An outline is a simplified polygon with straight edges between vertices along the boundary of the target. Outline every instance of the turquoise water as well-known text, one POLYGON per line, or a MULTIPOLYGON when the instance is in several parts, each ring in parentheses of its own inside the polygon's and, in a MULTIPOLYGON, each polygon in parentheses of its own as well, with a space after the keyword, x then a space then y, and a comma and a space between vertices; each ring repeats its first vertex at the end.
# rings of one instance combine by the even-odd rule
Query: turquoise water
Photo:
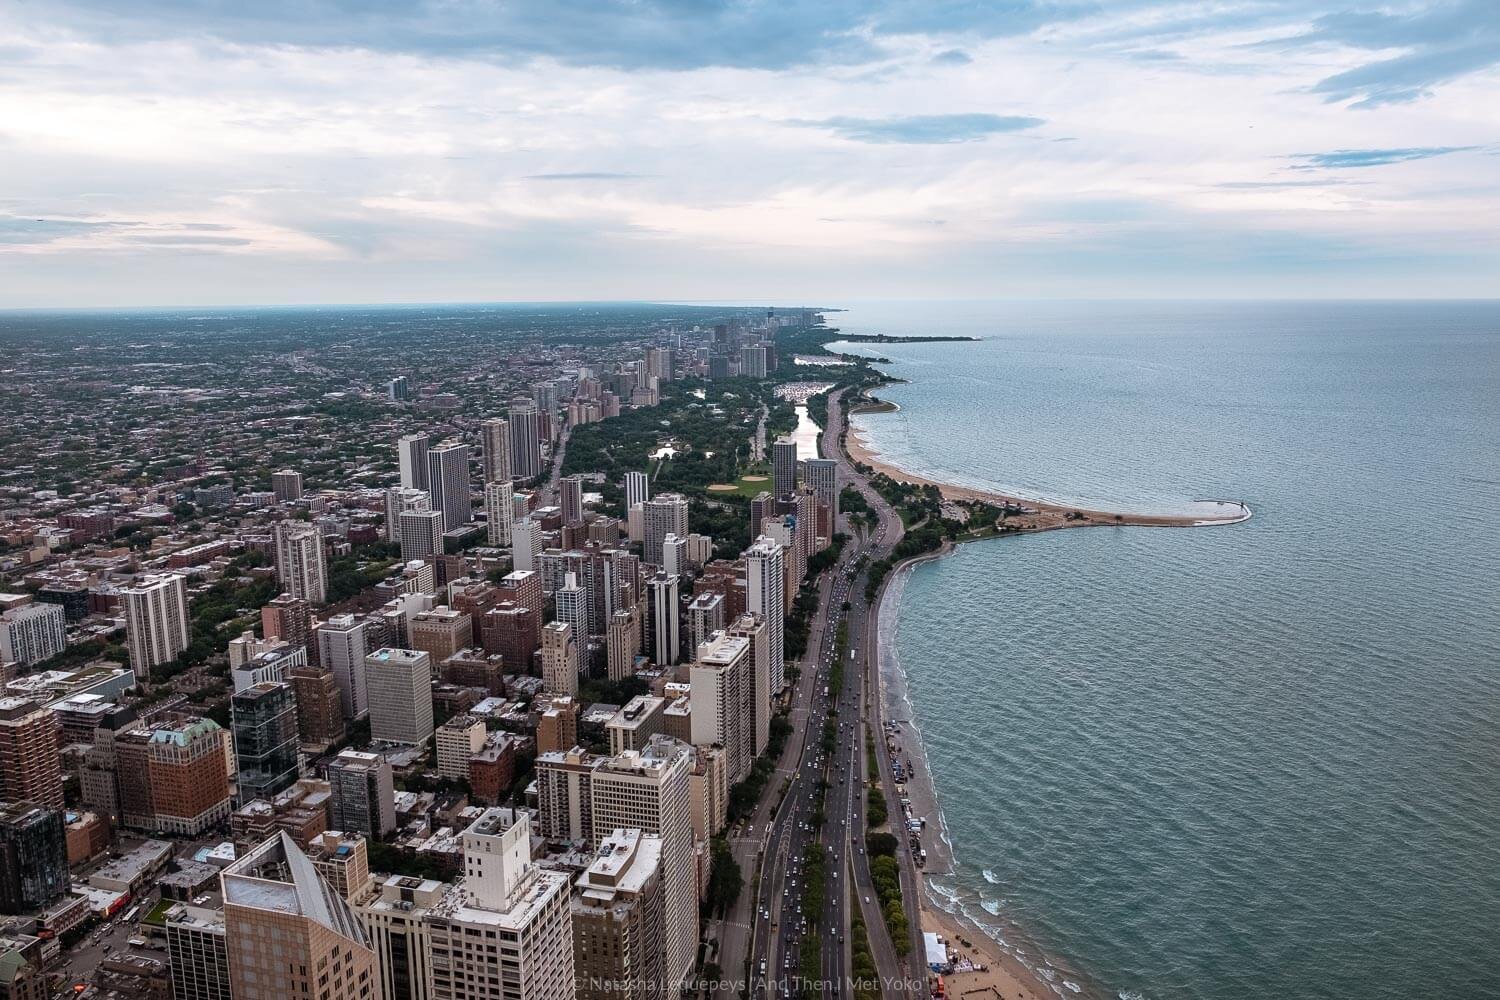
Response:
POLYGON ((1500 997, 1500 303, 1264 304, 868 305, 831 319, 847 332, 976 334, 983 343, 875 347, 910 384, 885 391, 903 410, 858 418, 879 452, 913 472, 1085 504, 1175 510, 1205 496, 1246 500, 1256 515, 1239 526, 1194 529, 1092 528, 981 543, 913 571, 900 592, 896 643, 958 864, 938 885, 1034 960, 1041 953, 1089 993, 1168 1000, 1326 997, 1353 1000, 1500 997))

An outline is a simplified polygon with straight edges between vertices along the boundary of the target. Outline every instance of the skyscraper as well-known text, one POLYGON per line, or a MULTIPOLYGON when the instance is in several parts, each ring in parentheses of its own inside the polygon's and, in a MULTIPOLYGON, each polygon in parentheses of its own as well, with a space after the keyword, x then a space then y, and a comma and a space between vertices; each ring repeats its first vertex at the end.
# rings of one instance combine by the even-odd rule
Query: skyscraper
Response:
POLYGON ((413 489, 397 486, 386 490, 386 537, 388 541, 399 543, 401 539, 398 519, 401 513, 408 510, 431 510, 430 495, 424 490, 413 489))
POLYGON ((173 721, 154 723, 145 733, 146 780, 149 790, 150 829, 154 832, 182 836, 200 836, 227 818, 231 810, 224 732, 218 724, 208 718, 180 717, 173 721))
POLYGON ((484 479, 485 483, 508 482, 512 479, 511 441, 509 421, 498 417, 484 420, 480 426, 481 448, 481 459, 484 479))
POLYGON ((13 914, 39 911, 61 897, 68 890, 69 876, 63 812, 23 800, 0 804, 0 913, 13 914))
POLYGON ((608 621, 606 651, 608 676, 610 680, 620 680, 633 673, 635 657, 638 651, 638 624, 633 610, 622 609, 615 612, 608 621))
POLYGON ((172 661, 189 645, 189 632, 185 579, 177 574, 145 575, 123 591, 126 615, 127 639, 132 669, 143 673, 151 667, 172 661))
POLYGON ((257 799, 269 800, 295 783, 299 775, 300 760, 297 736, 295 697, 291 686, 284 682, 262 682, 231 696, 231 729, 238 768, 238 797, 241 804, 257 799))
POLYGON ((550 694, 576 694, 578 687, 578 646, 571 625, 555 620, 542 629, 541 659, 544 691, 550 694))
POLYGON ((276 564, 278 578, 287 592, 312 604, 323 604, 326 598, 326 559, 321 531, 315 525, 305 522, 281 521, 275 526, 276 564))
POLYGON ((749 720, 752 759, 764 753, 769 743, 769 724, 772 713, 771 655, 769 631, 763 619, 752 613, 745 613, 736 618, 726 630, 728 634, 748 639, 751 644, 749 659, 750 680, 748 684, 749 720))
POLYGON ((574 972, 568 874, 540 868, 531 861, 529 814, 521 810, 489 808, 463 834, 464 876, 429 914, 432 1000, 573 1000, 574 972))
POLYGON ((669 666, 678 662, 680 647, 680 622, 679 577, 659 571, 647 580, 647 591, 650 608, 649 620, 652 632, 650 648, 654 662, 660 666, 669 666))
POLYGON ((67 616, 63 606, 47 603, 34 603, 21 606, 0 614, 0 662, 14 662, 24 666, 31 666, 62 652, 67 646, 67 616))
POLYGON ((541 552, 543 544, 540 524, 531 517, 523 517, 512 524, 512 552, 513 568, 517 571, 535 571, 537 567, 537 557, 541 552))
POLYGON ((484 489, 484 503, 487 525, 487 541, 490 546, 509 547, 512 541, 512 528, 514 508, 514 488, 509 479, 488 482, 484 489))
POLYGON ((409 489, 428 490, 428 453, 429 439, 426 433, 416 433, 404 436, 398 440, 397 447, 401 486, 409 489))
POLYGON ((675 493, 661 493, 643 504, 643 560, 659 566, 663 564, 663 543, 670 533, 684 538, 688 533, 689 502, 685 496, 675 493))
POLYGON ((665 572, 680 576, 685 574, 687 566, 686 554, 688 545, 687 537, 669 533, 663 541, 661 565, 665 572))
POLYGON ((393 771, 390 763, 382 755, 346 749, 329 762, 327 769, 333 828, 349 833, 359 833, 379 841, 395 828, 393 771))
POLYGON ((62 809, 64 805, 63 773, 59 751, 59 721, 53 710, 40 702, 18 697, 0 698, 0 801, 27 801, 52 809, 62 809))
POLYGON ((280 831, 225 869, 221 877, 232 996, 237 1000, 368 1000, 379 991, 375 957, 367 935, 345 899, 327 885, 312 862, 286 831, 280 831))
POLYGON ((798 458, 796 441, 781 438, 772 444, 773 485, 775 496, 778 500, 792 495, 796 491, 798 458))
POLYGON ((339 690, 341 706, 346 719, 353 720, 363 716, 367 710, 367 699, 365 687, 364 661, 372 643, 367 631, 370 625, 367 619, 359 619, 349 614, 334 615, 318 625, 315 632, 319 664, 332 671, 339 690))
POLYGON ((743 377, 762 379, 766 377, 767 371, 767 357, 766 348, 761 345, 750 345, 741 349, 741 357, 740 372, 743 377))
POLYGON ((832 517, 836 518, 838 511, 838 491, 836 473, 837 463, 834 459, 812 458, 804 461, 803 466, 806 484, 814 493, 820 503, 828 507, 832 517))
POLYGON ((596 849, 617 829, 637 829, 662 839, 663 916, 662 965, 666 996, 674 996, 692 969, 698 938, 697 882, 689 780, 692 767, 692 748, 676 740, 654 735, 643 751, 629 751, 597 761, 589 779, 591 839, 596 849))
POLYGON ((565 525, 580 524, 583 520, 583 486, 581 477, 575 475, 562 478, 559 485, 562 520, 565 525))
POLYGON ((423 745, 434 733, 430 656, 422 651, 385 647, 365 657, 366 689, 369 701, 370 728, 371 739, 410 745, 423 745))
POLYGON ((162 925, 166 940, 173 994, 176 999, 190 997, 196 1000, 233 1000, 223 911, 177 903, 165 912, 162 925))
POLYGON ((554 592, 554 599, 556 607, 556 620, 568 624, 576 641, 583 644, 591 633, 589 592, 579 584, 576 574, 568 571, 565 575, 564 585, 554 592))
POLYGON ((434 509, 441 510, 444 516, 445 530, 452 531, 470 524, 474 521, 469 462, 469 446, 460 442, 445 442, 427 453, 428 489, 434 509))
POLYGON ((664 901, 661 838, 635 829, 616 829, 603 839, 593 863, 579 876, 572 906, 574 960, 578 1000, 649 1000, 666 995, 661 986, 662 938, 664 930, 664 901))
POLYGON ((638 504, 644 504, 649 498, 649 481, 647 473, 638 471, 629 471, 625 473, 624 482, 625 507, 626 511, 638 504))
POLYGON ((281 470, 272 474, 271 479, 272 489, 278 501, 283 502, 291 502, 301 499, 303 495, 303 478, 301 473, 293 470, 281 470))
POLYGON ((761 535, 745 553, 746 571, 746 610, 760 616, 767 629, 770 651, 770 676, 771 694, 773 698, 783 688, 785 657, 784 645, 785 591, 784 549, 773 539, 761 535))
POLYGON ((539 476, 542 471, 540 420, 536 404, 528 399, 517 399, 512 401, 508 414, 509 419, 512 472, 517 479, 528 480, 539 476))
POLYGON ((721 632, 697 648, 695 660, 690 669, 691 735, 694 746, 721 745, 728 756, 729 782, 738 782, 749 773, 751 758, 751 691, 753 687, 751 641, 747 638, 727 635, 721 632))
POLYGON ((442 554, 444 550, 443 538, 446 528, 445 516, 441 510, 404 510, 397 517, 397 534, 402 560, 406 562, 423 559, 442 554))

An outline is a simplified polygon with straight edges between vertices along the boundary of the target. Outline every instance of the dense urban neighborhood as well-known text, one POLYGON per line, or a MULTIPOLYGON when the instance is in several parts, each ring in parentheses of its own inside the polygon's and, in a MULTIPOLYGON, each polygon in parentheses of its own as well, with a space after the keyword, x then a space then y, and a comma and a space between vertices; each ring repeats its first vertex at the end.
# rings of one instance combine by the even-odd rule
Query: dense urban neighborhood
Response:
POLYGON ((0 349, 0 381, 15 410, 0 434, 0 914, 0 998, 510 998, 942 994, 928 964, 916 900, 925 826, 903 799, 900 724, 881 720, 873 642, 880 584, 897 561, 935 550, 956 534, 1004 530, 1003 510, 942 501, 934 488, 901 483, 848 459, 845 416, 882 377, 865 358, 831 352, 823 311, 607 305, 139 314, 95 324, 87 314, 35 314, 12 324, 0 349))

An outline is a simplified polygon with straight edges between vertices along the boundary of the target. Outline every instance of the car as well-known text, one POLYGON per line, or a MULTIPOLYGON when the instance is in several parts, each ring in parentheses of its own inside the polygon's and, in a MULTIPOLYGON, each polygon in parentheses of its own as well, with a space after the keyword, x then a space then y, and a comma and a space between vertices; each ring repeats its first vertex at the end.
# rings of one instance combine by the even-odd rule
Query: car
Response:
POLYGON ((863 900, 865 904, 869 904, 870 900, 869 896, 865 896, 864 895, 863 900))

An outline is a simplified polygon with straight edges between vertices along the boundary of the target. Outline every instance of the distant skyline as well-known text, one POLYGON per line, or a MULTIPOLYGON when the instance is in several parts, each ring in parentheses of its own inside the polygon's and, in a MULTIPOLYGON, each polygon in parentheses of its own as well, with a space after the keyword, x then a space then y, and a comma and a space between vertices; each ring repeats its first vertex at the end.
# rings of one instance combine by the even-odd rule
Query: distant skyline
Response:
POLYGON ((867 298, 1124 297, 1498 297, 1500 284, 1500 4, 1489 0, 1233 0, 1227 3, 907 0, 694 3, 660 0, 265 3, 239 6, 200 0, 57 0, 0 9, 0 308, 574 300, 704 300, 828 304, 867 298))

